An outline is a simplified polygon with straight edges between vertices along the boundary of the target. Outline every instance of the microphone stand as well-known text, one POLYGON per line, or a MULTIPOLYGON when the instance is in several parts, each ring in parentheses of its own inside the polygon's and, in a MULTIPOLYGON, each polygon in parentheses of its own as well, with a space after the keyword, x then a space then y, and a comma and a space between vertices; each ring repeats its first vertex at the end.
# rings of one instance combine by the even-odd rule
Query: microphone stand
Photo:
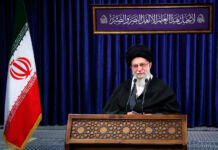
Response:
POLYGON ((147 91, 148 86, 151 80, 152 79, 145 79, 145 85, 143 93, 142 106, 142 114, 144 114, 143 108, 144 104, 144 103, 145 99, 144 101, 145 97, 145 94, 147 91))
POLYGON ((128 98, 128 100, 126 104, 126 114, 127 112, 127 108, 130 101, 130 98, 134 89, 135 87, 136 89, 136 83, 137 79, 134 79, 133 83, 134 81, 134 83, 133 87, 130 92, 130 94, 128 98))

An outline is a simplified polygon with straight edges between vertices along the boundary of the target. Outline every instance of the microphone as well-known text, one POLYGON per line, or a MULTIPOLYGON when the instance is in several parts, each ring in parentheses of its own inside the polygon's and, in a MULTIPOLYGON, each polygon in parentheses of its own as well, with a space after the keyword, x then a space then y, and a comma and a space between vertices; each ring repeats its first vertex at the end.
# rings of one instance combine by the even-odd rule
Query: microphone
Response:
POLYGON ((147 91, 148 86, 151 80, 152 79, 145 79, 145 85, 143 93, 142 106, 142 114, 144 114, 143 109, 144 104, 145 94, 147 91))
POLYGON ((130 94, 128 98, 128 100, 126 104, 126 114, 127 112, 127 108, 130 101, 130 98, 134 89, 135 87, 136 89, 136 85, 137 79, 135 79, 133 80, 134 84, 133 87, 130 92, 130 94))

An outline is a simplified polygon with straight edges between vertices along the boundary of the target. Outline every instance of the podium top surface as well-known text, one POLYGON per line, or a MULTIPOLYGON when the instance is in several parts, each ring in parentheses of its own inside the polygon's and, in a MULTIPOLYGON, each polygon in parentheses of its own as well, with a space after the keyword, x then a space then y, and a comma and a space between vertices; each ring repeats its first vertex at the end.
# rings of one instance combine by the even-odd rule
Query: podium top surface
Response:
POLYGON ((133 115, 115 114, 70 114, 68 115, 68 119, 71 118, 78 119, 76 118, 81 119, 86 119, 90 118, 101 119, 182 119, 186 120, 187 116, 183 114, 142 114, 144 115, 140 114, 133 115))

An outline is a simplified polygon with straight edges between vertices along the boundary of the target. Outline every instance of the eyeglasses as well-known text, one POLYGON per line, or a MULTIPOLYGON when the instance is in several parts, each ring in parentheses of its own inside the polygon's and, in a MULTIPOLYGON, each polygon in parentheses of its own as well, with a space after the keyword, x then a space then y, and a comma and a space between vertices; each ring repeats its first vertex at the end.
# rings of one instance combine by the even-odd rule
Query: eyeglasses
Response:
POLYGON ((142 63, 138 64, 133 64, 131 65, 133 69, 137 69, 139 65, 141 68, 142 68, 148 65, 150 63, 142 63))

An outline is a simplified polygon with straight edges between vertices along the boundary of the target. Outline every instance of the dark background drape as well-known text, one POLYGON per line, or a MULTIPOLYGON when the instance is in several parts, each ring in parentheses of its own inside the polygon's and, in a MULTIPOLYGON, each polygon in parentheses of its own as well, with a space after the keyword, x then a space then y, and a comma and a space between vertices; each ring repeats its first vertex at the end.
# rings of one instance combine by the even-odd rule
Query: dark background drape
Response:
MULTIPOLYGON (((34 50, 40 90, 43 119, 40 125, 53 125, 57 124, 61 125, 66 124, 68 113, 90 114, 101 113, 103 108, 114 88, 126 79, 131 78, 131 72, 125 63, 125 54, 129 46, 136 44, 143 44, 151 49, 153 56, 153 62, 152 71, 153 75, 165 81, 176 93, 182 113, 187 114, 189 127, 200 126, 218 126, 218 34, 218 4, 216 0, 51 0, 27 0, 25 1, 30 29, 34 50), (166 3, 179 3, 184 4, 209 3, 213 3, 213 32, 210 34, 164 34, 110 35, 93 35, 92 10, 91 5, 96 4, 164 4, 166 3)), ((0 2, 0 89, 0 124, 3 124, 4 115, 5 91, 11 38, 14 13, 14 0, 5 0, 0 2)))

